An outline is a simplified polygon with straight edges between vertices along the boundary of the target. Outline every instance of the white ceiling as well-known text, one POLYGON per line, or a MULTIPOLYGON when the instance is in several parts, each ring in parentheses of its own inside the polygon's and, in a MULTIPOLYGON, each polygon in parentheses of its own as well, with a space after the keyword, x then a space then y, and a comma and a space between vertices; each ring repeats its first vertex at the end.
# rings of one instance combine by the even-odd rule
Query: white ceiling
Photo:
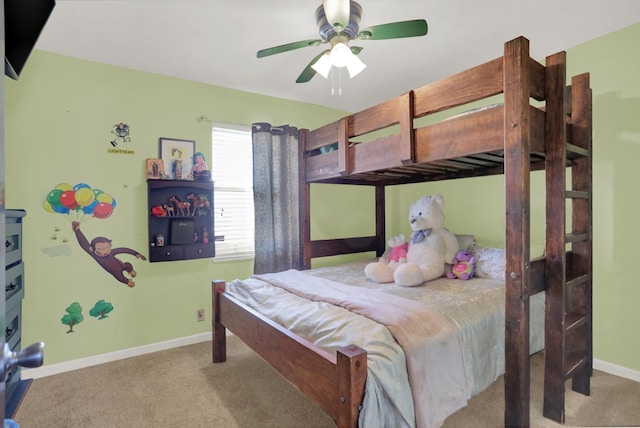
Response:
POLYGON ((425 18, 429 27, 428 36, 402 39, 350 42, 364 48, 358 57, 369 66, 352 80, 342 71, 342 95, 331 95, 332 81, 317 75, 308 83, 296 84, 295 80, 312 58, 328 46, 309 47, 259 59, 255 58, 257 50, 297 41, 319 38, 314 13, 322 0, 60 0, 41 35, 36 48, 74 57, 246 91, 352 111, 357 111, 394 97, 402 93, 500 56, 505 42, 521 35, 530 40, 532 57, 540 59, 640 21, 640 0, 359 0, 363 10, 360 28, 391 22, 425 18))

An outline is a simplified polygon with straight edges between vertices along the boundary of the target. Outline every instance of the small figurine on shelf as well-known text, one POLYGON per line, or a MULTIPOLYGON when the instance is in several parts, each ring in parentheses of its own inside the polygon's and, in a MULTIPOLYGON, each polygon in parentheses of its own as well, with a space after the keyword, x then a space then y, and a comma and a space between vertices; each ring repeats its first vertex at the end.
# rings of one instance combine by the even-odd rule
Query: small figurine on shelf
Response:
POLYGON ((194 164, 192 168, 192 174, 195 181, 210 181, 211 177, 210 171, 208 169, 205 156, 202 152, 196 152, 194 155, 194 164))
POLYGON ((198 243, 199 242, 199 238, 198 233, 196 230, 194 233, 194 243, 198 243))
POLYGON ((166 213, 166 216, 174 216, 174 209, 173 205, 164 204, 163 206, 166 213))
POLYGON ((178 197, 174 196, 169 199, 170 204, 175 205, 174 213, 177 213, 178 211, 181 216, 189 215, 190 213, 191 202, 182 202, 178 197))
POLYGON ((156 217, 164 217, 167 215, 166 211, 163 207, 158 205, 159 206, 153 206, 151 210, 151 214, 156 217))
POLYGON ((196 195, 195 193, 191 193, 186 197, 190 202, 192 209, 191 215, 203 215, 212 214, 211 206, 209 200, 206 195, 202 194, 196 195))
POLYGON ((182 178, 182 160, 180 159, 176 159, 174 162, 174 167, 175 179, 177 180, 181 180, 182 178))
POLYGON ((206 228, 203 227, 202 232, 202 242, 206 244, 207 243, 209 242, 208 236, 208 232, 207 232, 206 228))

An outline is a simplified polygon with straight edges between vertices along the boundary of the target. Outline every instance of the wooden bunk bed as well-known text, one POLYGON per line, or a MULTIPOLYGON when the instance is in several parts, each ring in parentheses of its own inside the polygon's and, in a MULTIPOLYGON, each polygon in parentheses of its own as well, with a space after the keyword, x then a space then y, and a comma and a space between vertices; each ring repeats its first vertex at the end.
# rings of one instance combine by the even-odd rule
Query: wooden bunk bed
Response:
MULTIPOLYGON (((300 157, 302 186, 301 231, 303 246, 300 268, 308 269, 314 257, 369 251, 381 255, 385 248, 385 186, 456 178, 504 174, 506 196, 505 347, 505 426, 528 426, 530 406, 529 299, 534 294, 545 292, 545 351, 544 416, 564 423, 565 380, 572 379, 572 389, 589 396, 592 367, 592 297, 591 93, 588 73, 572 77, 570 86, 566 84, 566 54, 562 52, 547 57, 544 66, 529 56, 529 41, 521 37, 506 43, 502 57, 400 96, 327 125, 301 134, 303 149, 300 157), (313 183, 339 183, 375 186, 376 226, 375 236, 316 241, 310 239, 310 206, 309 185, 313 183), (530 171, 546 170, 546 248, 544 257, 530 260, 530 171), (492 108, 481 109, 417 128, 415 119, 501 94, 504 102, 492 108), (392 126, 399 132, 360 144, 355 143, 356 137, 392 126), (338 145, 336 150, 320 152, 319 148, 338 145)), ((225 328, 229 329, 333 417, 339 427, 356 427, 367 374, 366 351, 356 346, 346 346, 332 356, 228 295, 223 281, 214 281, 212 291, 213 309, 213 362, 222 362, 226 359, 225 328)))

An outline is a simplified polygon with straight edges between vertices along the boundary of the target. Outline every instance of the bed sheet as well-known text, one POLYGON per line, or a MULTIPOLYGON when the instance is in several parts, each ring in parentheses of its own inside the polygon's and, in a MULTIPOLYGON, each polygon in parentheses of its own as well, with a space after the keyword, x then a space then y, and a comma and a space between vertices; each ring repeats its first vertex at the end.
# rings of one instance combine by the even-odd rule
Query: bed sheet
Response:
MULTIPOLYGON (((360 417, 360 426, 415 427, 415 413, 411 396, 404 352, 385 327, 359 315, 328 303, 309 301, 254 278, 228 283, 227 292, 290 330, 332 353, 345 344, 355 344, 367 350, 368 374, 363 407, 360 417)), ((441 278, 418 287, 400 287, 393 284, 376 284, 366 279, 363 272, 366 261, 304 271, 310 274, 342 283, 386 292, 402 297, 422 302, 441 312, 459 330, 470 393, 474 395, 482 391, 504 372, 504 285, 501 281, 477 278, 467 281, 441 278)), ((544 296, 540 294, 531 298, 531 353, 542 349, 544 341, 544 296)), ((439 426, 450 413, 438 416, 439 426)))

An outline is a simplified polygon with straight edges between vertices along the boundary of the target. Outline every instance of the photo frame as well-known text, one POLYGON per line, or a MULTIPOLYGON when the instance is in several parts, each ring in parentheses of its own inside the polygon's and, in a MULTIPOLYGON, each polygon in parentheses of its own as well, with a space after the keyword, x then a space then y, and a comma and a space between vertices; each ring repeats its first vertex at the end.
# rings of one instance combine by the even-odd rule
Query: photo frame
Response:
POLYGON ((147 179, 160 179, 165 176, 164 167, 164 163, 162 159, 158 158, 147 158, 146 163, 147 179))
POLYGON ((159 157, 163 160, 167 179, 186 180, 190 173, 192 168, 195 149, 195 140, 186 140, 160 137, 159 142, 159 157))

